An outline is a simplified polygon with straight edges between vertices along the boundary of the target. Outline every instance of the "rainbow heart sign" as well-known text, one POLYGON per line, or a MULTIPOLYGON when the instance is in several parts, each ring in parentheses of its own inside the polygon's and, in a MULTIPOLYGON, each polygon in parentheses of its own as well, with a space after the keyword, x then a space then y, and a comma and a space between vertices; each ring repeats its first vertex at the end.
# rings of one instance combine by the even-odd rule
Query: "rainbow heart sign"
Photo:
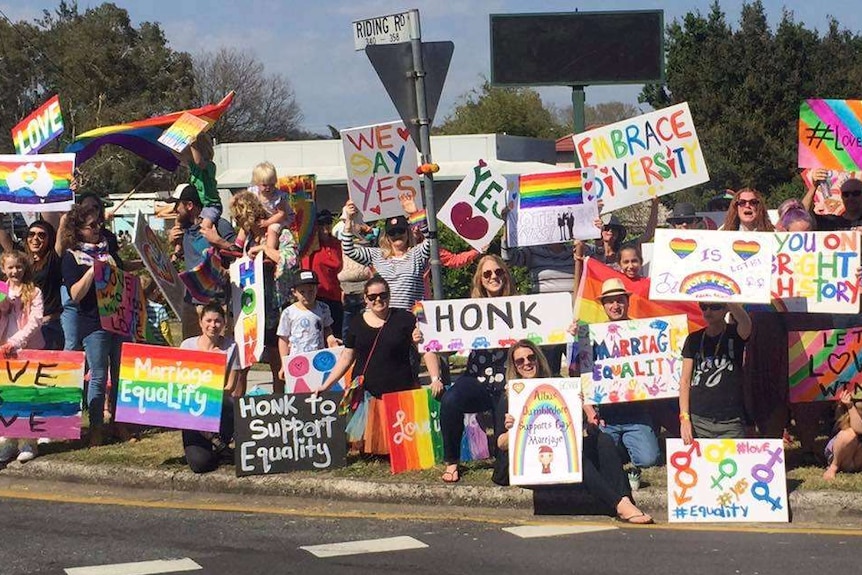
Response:
POLYGON ((506 178, 495 172, 483 159, 478 162, 454 191, 437 214, 438 219, 451 229, 475 249, 481 251, 488 245, 503 225, 503 211, 507 203, 507 183, 506 178))
POLYGON ((862 100, 809 99, 801 102, 798 126, 798 164, 800 168, 823 168, 846 171, 862 170, 862 100))
POLYGON ((776 243, 770 233, 705 230, 664 230, 656 230, 650 274, 649 300, 682 301, 707 301, 749 303, 770 303, 773 259, 776 243))
POLYGON ((74 197, 71 187, 75 165, 75 154, 46 154, 42 155, 0 155, 0 213, 11 213, 23 211, 58 212, 68 212, 74 203, 74 197))
POLYGON ((182 317, 183 303, 185 288, 168 256, 161 248, 161 242, 148 224, 145 216, 139 211, 136 218, 132 244, 140 256, 146 268, 152 275, 157 286, 178 318, 182 317))

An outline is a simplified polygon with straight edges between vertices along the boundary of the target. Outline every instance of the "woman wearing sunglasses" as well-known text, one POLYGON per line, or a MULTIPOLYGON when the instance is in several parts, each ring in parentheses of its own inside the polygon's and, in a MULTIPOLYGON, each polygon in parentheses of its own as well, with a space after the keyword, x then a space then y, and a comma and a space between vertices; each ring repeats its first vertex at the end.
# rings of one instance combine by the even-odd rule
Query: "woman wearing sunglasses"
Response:
POLYGON ((743 358, 745 345, 752 331, 752 324, 748 315, 741 305, 736 303, 699 303, 707 327, 687 335, 683 348, 683 362, 679 396, 681 437, 686 445, 691 444, 694 437, 702 438, 741 439, 745 437, 744 421, 747 392, 743 374, 743 358), (725 316, 728 311, 733 318, 735 323, 727 323, 725 316))
POLYGON ((45 350, 62 350, 64 346, 64 336, 60 318, 63 308, 60 292, 63 280, 60 257, 55 250, 56 238, 55 228, 49 223, 38 219, 29 226, 25 247, 33 262, 34 283, 41 290, 44 304, 43 315, 42 335, 45 342, 45 350))
POLYGON ((770 232, 775 230, 769 218, 763 197, 759 191, 751 188, 744 188, 736 192, 725 217, 724 223, 720 229, 735 231, 751 231, 770 232))
MULTIPOLYGON (((652 518, 640 510, 633 502, 630 484, 613 439, 600 431, 596 425, 589 423, 584 431, 582 448, 583 486, 621 521, 633 524, 653 524, 652 518)), ((550 377, 550 372, 546 358, 537 346, 528 340, 520 340, 508 351, 506 375, 507 380, 542 378, 550 377)), ((508 468, 508 453, 509 431, 514 426, 514 417, 508 413, 508 397, 503 393, 496 411, 495 428, 497 451, 493 478, 494 483, 509 485, 508 468)))

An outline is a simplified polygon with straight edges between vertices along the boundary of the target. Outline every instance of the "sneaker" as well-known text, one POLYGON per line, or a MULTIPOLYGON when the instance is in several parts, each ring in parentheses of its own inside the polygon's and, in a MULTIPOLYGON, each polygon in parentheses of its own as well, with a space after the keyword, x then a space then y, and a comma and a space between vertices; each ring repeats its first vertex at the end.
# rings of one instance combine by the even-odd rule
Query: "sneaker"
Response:
POLYGON ((37 443, 39 445, 44 445, 49 444, 53 441, 52 440, 51 438, 43 437, 42 438, 38 438, 37 443))
POLYGON ((640 489, 641 469, 635 468, 628 472, 628 480, 632 491, 636 491, 640 489))
POLYGON ((37 455, 35 446, 31 445, 23 445, 17 457, 17 461, 20 463, 25 463, 30 461, 34 459, 37 455))

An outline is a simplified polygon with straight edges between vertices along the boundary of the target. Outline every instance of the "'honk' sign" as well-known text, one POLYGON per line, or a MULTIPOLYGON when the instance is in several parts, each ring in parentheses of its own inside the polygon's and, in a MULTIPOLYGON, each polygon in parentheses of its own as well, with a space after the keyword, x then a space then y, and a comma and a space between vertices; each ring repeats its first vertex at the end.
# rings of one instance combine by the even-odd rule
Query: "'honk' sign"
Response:
POLYGON ((36 110, 16 125, 12 130, 12 137, 17 154, 23 155, 36 153, 48 143, 64 132, 64 126, 58 97, 56 94, 36 110))

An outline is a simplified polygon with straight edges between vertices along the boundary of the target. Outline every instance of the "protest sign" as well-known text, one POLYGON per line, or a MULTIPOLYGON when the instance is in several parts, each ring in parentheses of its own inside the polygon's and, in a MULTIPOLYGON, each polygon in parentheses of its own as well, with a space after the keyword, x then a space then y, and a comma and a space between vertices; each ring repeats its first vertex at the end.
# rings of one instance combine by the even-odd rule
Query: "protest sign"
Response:
POLYGON ((294 213, 293 221, 289 226, 296 240, 298 256, 303 256, 310 251, 318 249, 319 245, 315 225, 317 212, 316 207, 316 176, 312 174, 293 176, 283 176, 278 178, 276 187, 288 194, 288 202, 294 213))
POLYGON ((137 341, 145 341, 147 321, 146 303, 139 278, 134 274, 122 271, 117 267, 110 264, 96 260, 94 264, 94 278, 100 318, 102 328, 113 333, 130 337, 137 341))
POLYGON ((0 212, 9 213, 22 211, 61 212, 69 211, 74 203, 74 197, 71 187, 75 166, 75 154, 45 154, 35 156, 13 155, 0 155, 0 212))
MULTIPOLYGON (((285 389, 286 393, 310 393, 318 389, 330 374, 344 348, 342 345, 338 347, 294 354, 282 357, 284 369, 285 389)), ((344 381, 350 381, 351 369, 347 374, 338 380, 330 389, 334 391, 342 391, 344 387, 344 381)))
POLYGON ((603 203, 602 213, 615 211, 620 208, 674 192, 709 181, 709 177, 688 104, 682 103, 676 105, 578 134, 573 135, 575 151, 582 166, 596 168, 591 190, 603 203))
POLYGON ((416 307, 417 325, 422 333, 425 351, 454 351, 490 348, 507 348, 520 339, 529 339, 538 345, 570 342, 572 337, 566 330, 571 322, 571 296, 567 292, 530 295, 488 298, 422 301, 416 307))
POLYGON ((590 404, 616 403, 678 397, 682 365, 682 348, 688 333, 687 316, 675 315, 669 317, 590 324, 588 330, 588 348, 580 356, 580 369, 584 402, 590 404))
POLYGON ((746 232, 656 229, 649 298, 657 300, 692 301, 699 300, 744 303, 770 303, 771 269, 774 250, 774 239, 771 234, 763 232, 746 232))
POLYGON ((12 128, 12 139, 15 147, 16 153, 21 155, 34 154, 64 132, 64 125, 58 95, 55 95, 12 128))
POLYGON ((418 165, 417 150, 408 130, 401 121, 343 130, 341 136, 344 153, 349 198, 355 202, 366 222, 398 216, 404 214, 399 198, 399 194, 408 193, 413 195, 418 208, 422 209, 422 195, 420 191, 420 178, 417 172, 418 165))
POLYGON ((229 271, 232 288, 232 307, 234 314, 234 338, 237 343, 241 368, 252 366, 259 359, 264 347, 264 340, 265 318, 263 253, 261 252, 253 259, 247 256, 238 259, 230 266, 229 271))
POLYGON ((8 296, 8 289, 9 291, 8 284, 4 281, 0 281, 0 302, 4 301, 8 296))
POLYGON ((862 369, 862 327, 813 331, 792 331, 788 333, 789 387, 789 401, 794 403, 833 400, 837 399, 844 390, 850 391, 855 399, 862 399, 862 382, 859 378, 859 374, 862 369))
POLYGON ((685 446, 681 439, 667 438, 667 481, 668 517, 670 522, 789 522, 784 450, 782 439, 695 439, 691 445, 685 446))
POLYGON ((577 483, 582 481, 582 409, 580 397, 580 381, 575 378, 545 378, 516 380, 510 381, 508 387, 508 412, 515 417, 514 425, 509 431, 509 477, 511 485, 531 485, 565 483, 577 483))
POLYGON ((165 146, 178 153, 182 153, 201 133, 207 130, 210 124, 205 120, 185 111, 173 124, 160 135, 157 141, 165 146))
POLYGON ((800 176, 808 190, 814 190, 812 211, 819 215, 841 215, 844 211, 844 207, 840 189, 841 185, 849 179, 858 179, 862 176, 862 172, 856 171, 847 172, 836 170, 825 170, 825 180, 815 182, 814 175, 817 169, 806 168, 800 170, 800 176))
POLYGON ((300 470, 324 470, 346 466, 346 453, 345 418, 338 416, 337 410, 341 394, 327 392, 320 395, 268 395, 246 396, 237 399, 235 403, 235 452, 236 476, 282 473, 300 470))
POLYGON ((862 170, 862 100, 806 99, 800 105, 798 128, 798 167, 803 168, 824 168, 847 171, 862 170))
POLYGON ((408 470, 428 469, 443 460, 442 436, 439 417, 440 402, 433 398, 428 388, 385 394, 382 397, 387 420, 390 464, 392 473, 398 473, 408 470))
POLYGON ((774 305, 780 310, 822 313, 859 313, 859 288, 855 274, 860 265, 860 233, 848 231, 830 232, 775 232, 775 252, 772 269, 771 290, 774 305))
POLYGON ((224 353, 181 349, 159 346, 125 343, 122 347, 116 411, 116 421, 121 422, 172 428, 215 432, 219 431, 225 379, 228 356, 224 353))
POLYGON ((139 210, 136 217, 132 244, 139 255, 146 268, 152 276, 157 286, 164 296, 177 318, 182 318, 183 301, 185 293, 185 287, 179 277, 178 273, 165 252, 160 248, 161 244, 158 238, 148 224, 144 215, 139 210))
POLYGON ((513 214, 518 223, 509 236, 510 245, 517 246, 543 245, 566 242, 574 240, 594 239, 600 237, 600 231, 594 223, 598 216, 598 205, 594 195, 584 190, 585 185, 591 185, 590 176, 591 170, 573 170, 573 171, 523 175, 519 179, 517 208, 513 214))
POLYGON ((507 203, 507 182, 504 176, 494 173, 484 160, 477 163, 455 190, 437 214, 438 220, 445 224, 475 249, 481 251, 490 243, 504 223, 503 212, 507 203))
POLYGON ((84 352, 65 351, 19 350, 15 357, 3 358, 0 370, 0 437, 19 438, 79 439, 81 427, 81 408, 84 368, 84 352))

